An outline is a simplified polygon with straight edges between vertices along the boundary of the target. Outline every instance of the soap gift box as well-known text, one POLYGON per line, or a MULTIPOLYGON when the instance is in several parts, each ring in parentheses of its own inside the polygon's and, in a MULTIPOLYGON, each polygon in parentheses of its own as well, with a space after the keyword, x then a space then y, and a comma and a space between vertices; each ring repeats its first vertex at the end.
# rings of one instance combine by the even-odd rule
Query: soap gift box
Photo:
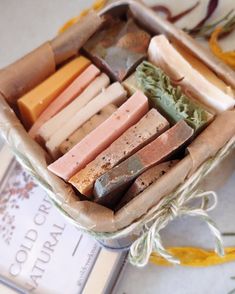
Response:
POLYGON ((141 3, 134 1, 118 1, 106 7, 99 15, 92 12, 65 32, 1 71, 0 76, 0 123, 1 131, 20 163, 34 176, 47 192, 49 196, 62 213, 79 228, 91 234, 107 247, 119 249, 128 249, 131 245, 130 258, 133 264, 142 265, 147 263, 150 252, 154 250, 164 256, 169 257, 161 244, 159 232, 168 222, 176 216, 175 209, 180 213, 180 208, 184 207, 196 194, 197 190, 214 190, 220 179, 221 185, 233 167, 233 161, 235 141, 235 120, 234 111, 226 111, 217 117, 187 148, 188 154, 160 179, 116 212, 110 209, 93 202, 80 200, 70 185, 51 173, 47 168, 48 162, 48 156, 44 149, 30 137, 17 117, 16 100, 54 73, 58 67, 77 55, 78 51, 100 27, 103 21, 102 16, 107 14, 122 15, 129 11, 137 23, 153 34, 164 34, 170 39, 179 43, 202 61, 230 86, 235 89, 235 73, 225 65, 212 56, 187 34, 161 18, 141 3))

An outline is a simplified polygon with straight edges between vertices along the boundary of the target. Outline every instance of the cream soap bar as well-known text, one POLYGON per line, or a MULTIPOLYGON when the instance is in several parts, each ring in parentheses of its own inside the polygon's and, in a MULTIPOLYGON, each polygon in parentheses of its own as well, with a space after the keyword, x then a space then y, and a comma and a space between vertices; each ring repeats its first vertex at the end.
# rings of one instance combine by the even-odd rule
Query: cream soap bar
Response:
POLYGON ((179 80, 178 84, 187 89, 188 92, 192 93, 193 96, 198 99, 204 104, 217 113, 233 108, 235 104, 235 100, 233 98, 222 91, 212 83, 210 82, 202 75, 191 66, 176 49, 172 46, 164 35, 160 35, 153 38, 150 43, 149 50, 149 60, 154 64, 162 68, 169 77, 174 80, 179 80))

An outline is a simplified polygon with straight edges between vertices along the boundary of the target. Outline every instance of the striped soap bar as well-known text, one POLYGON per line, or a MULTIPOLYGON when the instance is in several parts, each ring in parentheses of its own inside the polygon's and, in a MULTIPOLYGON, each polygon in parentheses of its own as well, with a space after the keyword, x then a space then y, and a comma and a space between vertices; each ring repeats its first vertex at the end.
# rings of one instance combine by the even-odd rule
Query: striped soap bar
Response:
POLYGON ((187 125, 187 123, 182 120, 175 125, 152 142, 118 165, 103 175, 95 182, 94 191, 95 200, 104 205, 115 205, 119 200, 124 190, 129 186, 131 182, 144 172, 153 166, 166 160, 191 138, 194 132, 192 128, 187 125))
POLYGON ((83 169, 73 176, 69 181, 79 192, 87 196, 92 195, 93 186, 96 179, 107 171, 112 168, 120 162, 127 158, 150 142, 169 128, 169 124, 167 120, 155 109, 151 109, 139 122, 130 128, 124 133, 105 150, 100 154, 96 158, 95 160, 90 163, 83 169))
POLYGON ((104 122, 98 127, 89 134, 79 143, 75 146, 67 153, 49 166, 48 168, 54 173, 67 181, 71 177, 77 172, 86 166, 90 162, 131 126, 137 122, 148 110, 148 100, 146 96, 140 92, 138 92, 130 98, 118 108, 118 110, 114 113, 104 122))
POLYGON ((92 65, 91 65, 81 73, 63 92, 46 108, 33 125, 29 132, 29 134, 32 138, 36 137, 41 126, 52 117, 55 115, 62 109, 66 106, 80 94, 95 78, 95 77, 99 75, 100 71, 96 66, 92 65))

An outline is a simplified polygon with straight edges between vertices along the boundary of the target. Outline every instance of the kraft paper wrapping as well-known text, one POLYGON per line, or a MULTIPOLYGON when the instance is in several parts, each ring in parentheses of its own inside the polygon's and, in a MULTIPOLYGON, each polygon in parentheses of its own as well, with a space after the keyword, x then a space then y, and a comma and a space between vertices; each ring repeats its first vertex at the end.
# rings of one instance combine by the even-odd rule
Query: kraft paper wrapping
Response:
POLYGON ((196 140, 187 148, 191 157, 193 166, 190 174, 196 171, 199 166, 205 161, 209 158, 214 156, 220 148, 221 149, 235 134, 235 110, 231 111, 227 111, 221 114, 216 118, 215 122, 210 124, 210 126, 206 128, 196 140))
MULTIPOLYGON (((84 43, 100 26, 103 19, 92 13, 85 18, 66 33, 56 38, 50 43, 45 44, 14 64, 6 68, 0 72, 0 117, 0 130, 13 151, 19 160, 39 182, 46 190, 50 196, 64 214, 69 215, 77 225, 96 232, 114 232, 128 226, 143 215, 163 197, 174 191, 174 189, 186 180, 191 173, 205 161, 211 157, 235 135, 235 111, 228 111, 218 116, 201 135, 197 137, 188 149, 188 155, 155 183, 116 213, 109 209, 92 202, 85 201, 81 201, 70 186, 50 172, 47 168, 47 162, 48 156, 44 150, 36 142, 32 140, 23 127, 13 111, 4 98, 6 98, 9 103, 14 104, 18 98, 44 79, 51 74, 55 70, 55 66, 76 54, 79 49, 84 43), (35 64, 40 64, 40 70, 35 71, 35 64)), ((224 79, 234 86, 235 79, 231 81, 235 74, 228 71, 226 66, 218 65, 210 58, 203 56, 202 60, 207 59, 207 63, 212 62, 212 68, 217 68, 216 72, 225 77, 224 79)), ((150 20, 156 15, 146 17, 146 9, 140 9, 142 6, 131 4, 133 14, 139 15, 141 21, 150 20)), ((172 30, 172 26, 166 22, 158 18, 154 20, 156 31, 156 22, 161 30, 165 29, 169 36, 169 30, 172 30)), ((179 34, 183 41, 187 39, 185 35, 179 34)), ((196 50, 197 44, 191 46, 196 50)), ((190 42, 194 43, 190 37, 190 42)))
POLYGON ((47 42, 24 57, 5 68, 0 71, 0 93, 6 98, 10 105, 16 104, 17 99, 24 94, 32 89, 52 74, 54 73, 56 68, 53 51, 49 42, 47 42))
POLYGON ((19 60, 8 66, 0 71, 0 92, 7 100, 9 104, 13 106, 20 97, 32 89, 56 71, 56 66, 70 58, 77 55, 78 51, 84 44, 99 28, 103 22, 102 17, 98 16, 95 12, 90 12, 87 16, 83 17, 81 21, 71 27, 64 33, 56 37, 51 41, 44 44, 19 60))
POLYGON ((63 34, 59 35, 53 40, 51 42, 51 46, 54 53, 56 64, 60 64, 71 57, 77 55, 78 51, 86 42, 99 28, 102 25, 103 21, 102 17, 98 16, 95 12, 90 12, 87 16, 83 17, 80 21, 69 28, 63 34))

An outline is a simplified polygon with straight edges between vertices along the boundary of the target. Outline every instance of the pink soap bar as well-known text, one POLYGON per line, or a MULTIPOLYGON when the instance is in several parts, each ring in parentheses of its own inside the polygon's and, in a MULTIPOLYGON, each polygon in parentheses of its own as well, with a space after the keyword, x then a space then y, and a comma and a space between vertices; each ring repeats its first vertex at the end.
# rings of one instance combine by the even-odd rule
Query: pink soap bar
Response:
POLYGON ((86 166, 90 162, 100 153, 105 149, 115 140, 121 135, 130 127, 136 123, 141 117, 147 113, 148 109, 148 99, 142 92, 138 91, 135 94, 119 107, 119 109, 113 113, 110 117, 94 130, 90 133, 80 142, 76 145, 67 153, 49 166, 48 165, 48 169, 65 180, 67 180, 71 177, 77 172, 86 166))
POLYGON ((32 138, 36 137, 41 126, 52 117, 55 115, 81 93, 95 78, 97 76, 100 74, 100 70, 95 66, 91 64, 88 68, 81 73, 59 96, 51 103, 39 117, 35 123, 33 125, 29 132, 29 134, 32 138))

